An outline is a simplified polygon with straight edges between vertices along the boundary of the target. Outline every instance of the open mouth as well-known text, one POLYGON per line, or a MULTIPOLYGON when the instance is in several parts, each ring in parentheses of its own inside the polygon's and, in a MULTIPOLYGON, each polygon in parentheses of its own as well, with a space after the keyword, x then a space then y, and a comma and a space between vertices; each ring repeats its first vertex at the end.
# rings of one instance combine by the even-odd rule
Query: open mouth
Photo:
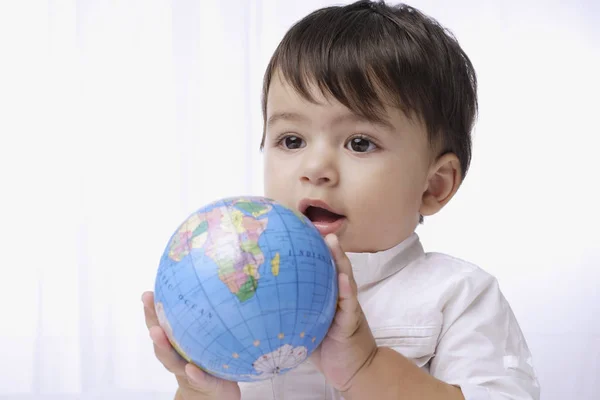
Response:
POLYGON ((303 199, 299 205, 299 209, 312 223, 322 236, 325 236, 330 233, 335 233, 341 230, 346 223, 346 216, 335 212, 324 202, 319 200, 303 199))
POLYGON ((304 213, 309 220, 314 223, 332 223, 344 217, 344 216, 333 212, 321 207, 313 206, 308 206, 304 212, 304 213))

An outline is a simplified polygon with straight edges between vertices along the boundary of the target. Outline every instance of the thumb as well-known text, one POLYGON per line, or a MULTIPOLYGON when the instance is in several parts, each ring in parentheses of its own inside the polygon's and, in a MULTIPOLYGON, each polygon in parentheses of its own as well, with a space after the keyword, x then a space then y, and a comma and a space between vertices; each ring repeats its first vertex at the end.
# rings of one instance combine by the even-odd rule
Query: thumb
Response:
POLYGON ((328 234, 325 238, 326 243, 331 251, 336 267, 338 274, 344 274, 348 276, 348 280, 356 291, 356 282, 355 282, 351 263, 349 259, 341 247, 339 240, 336 235, 332 234, 328 234))
POLYGON ((357 296, 357 285, 353 276, 351 262, 342 250, 336 235, 328 235, 325 239, 332 253, 338 273, 338 285, 339 289, 338 310, 334 318, 334 323, 329 331, 329 335, 338 340, 344 340, 349 338, 357 332, 363 321, 364 317, 357 296))

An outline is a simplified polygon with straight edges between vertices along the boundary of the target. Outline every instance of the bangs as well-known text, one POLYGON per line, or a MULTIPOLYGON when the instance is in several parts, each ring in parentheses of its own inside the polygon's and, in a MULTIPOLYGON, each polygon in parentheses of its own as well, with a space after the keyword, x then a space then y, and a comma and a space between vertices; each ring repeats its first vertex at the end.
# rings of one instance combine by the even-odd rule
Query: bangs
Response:
POLYGON ((398 108, 409 118, 424 124, 430 147, 436 153, 452 152, 460 158, 462 177, 466 174, 471 159, 471 133, 477 112, 477 80, 473 65, 452 34, 435 20, 407 5, 388 6, 382 1, 367 1, 361 0, 346 6, 327 7, 313 12, 295 24, 286 34, 272 56, 264 76, 262 95, 263 131, 262 149, 266 132, 267 100, 271 80, 276 73, 301 96, 315 104, 314 87, 326 97, 334 98, 354 113, 374 122, 382 122, 387 118, 386 107, 398 108))
POLYGON ((331 7, 316 12, 293 27, 280 44, 272 58, 265 76, 263 99, 263 112, 266 116, 266 98, 271 78, 276 72, 303 97, 308 101, 316 102, 309 88, 316 86, 324 96, 331 96, 353 112, 377 123, 384 119, 386 106, 399 107, 409 118, 413 113, 423 117, 425 113, 423 101, 424 87, 431 86, 421 72, 414 53, 420 50, 396 24, 371 9, 359 9, 350 13, 341 8, 331 7), (395 38, 394 43, 390 43, 390 37, 395 38))

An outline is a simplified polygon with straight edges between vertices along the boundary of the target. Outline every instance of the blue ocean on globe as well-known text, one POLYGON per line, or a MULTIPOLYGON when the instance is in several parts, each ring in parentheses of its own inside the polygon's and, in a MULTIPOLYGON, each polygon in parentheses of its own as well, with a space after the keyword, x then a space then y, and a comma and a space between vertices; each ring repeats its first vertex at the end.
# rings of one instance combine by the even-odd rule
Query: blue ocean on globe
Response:
POLYGON ((305 216, 264 197, 235 197, 216 201, 191 214, 178 228, 171 237, 160 261, 155 283, 155 306, 159 321, 173 346, 182 357, 217 377, 234 381, 251 381, 268 379, 291 370, 306 360, 324 338, 332 322, 336 309, 338 293, 336 269, 329 249, 318 231, 305 216))

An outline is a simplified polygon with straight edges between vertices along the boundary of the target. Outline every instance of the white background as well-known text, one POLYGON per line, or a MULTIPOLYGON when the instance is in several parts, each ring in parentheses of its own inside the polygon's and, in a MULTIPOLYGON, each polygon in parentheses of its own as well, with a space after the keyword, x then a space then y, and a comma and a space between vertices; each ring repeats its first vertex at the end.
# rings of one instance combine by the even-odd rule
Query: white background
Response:
MULTIPOLYGON (((228 195, 262 194, 260 91, 264 69, 275 47, 289 26, 312 10, 333 2, 322 0, 287 1, 95 0, 0 1, 0 303, 3 307, 0 334, 0 399, 171 399, 175 380, 156 362, 143 320, 140 293, 152 288, 158 260, 173 230, 188 214, 209 201, 228 195)), ((440 215, 428 219, 418 231, 428 251, 442 251, 475 262, 497 277, 529 341, 545 400, 596 400, 600 391, 600 264, 598 190, 600 81, 600 3, 596 1, 538 1, 416 0, 411 4, 438 19, 454 33, 474 63, 480 82, 480 115, 475 134, 472 168, 457 196, 440 215)))

